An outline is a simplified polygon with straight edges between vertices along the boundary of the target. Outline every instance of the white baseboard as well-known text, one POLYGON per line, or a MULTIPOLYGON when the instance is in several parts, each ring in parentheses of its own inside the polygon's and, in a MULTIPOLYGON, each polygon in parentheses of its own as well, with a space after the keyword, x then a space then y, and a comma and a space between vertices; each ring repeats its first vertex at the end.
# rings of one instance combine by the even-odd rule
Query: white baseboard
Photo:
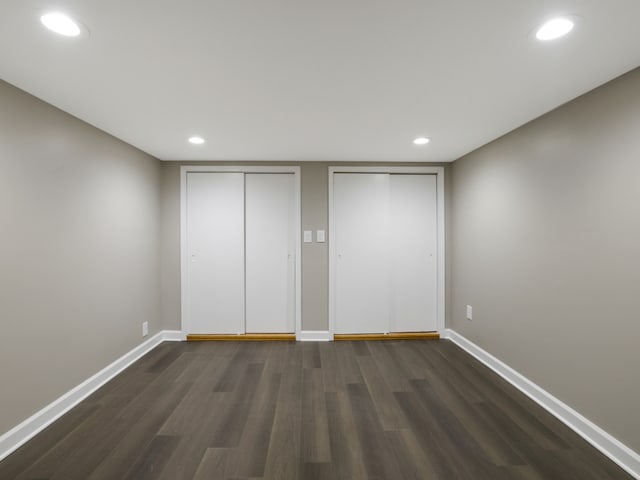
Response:
POLYGON ((165 330, 161 332, 163 335, 163 341, 186 341, 186 333, 183 332, 178 330, 165 330))
POLYGON ((297 341, 333 341, 333 335, 328 331, 300 331, 297 335, 297 341))
POLYGON ((466 351, 536 402, 564 423, 636 479, 640 480, 640 454, 631 449, 573 409, 504 363, 461 335, 448 328, 443 338, 447 338, 466 351))
POLYGON ((164 341, 177 341, 182 340, 184 336, 182 332, 165 330, 158 333, 133 349, 94 375, 60 397, 9 431, 0 436, 0 460, 6 457, 60 417, 123 370, 164 341))

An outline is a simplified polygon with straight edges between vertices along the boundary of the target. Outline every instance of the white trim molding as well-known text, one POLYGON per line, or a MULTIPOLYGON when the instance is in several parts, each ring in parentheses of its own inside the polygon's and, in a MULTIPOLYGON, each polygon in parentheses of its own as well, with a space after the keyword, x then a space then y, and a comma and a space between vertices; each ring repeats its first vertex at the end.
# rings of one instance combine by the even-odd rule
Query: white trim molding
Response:
POLYGON ((329 229, 329 307, 329 331, 333 337, 335 330, 335 267, 334 234, 334 204, 333 200, 334 180, 334 173, 380 173, 413 174, 431 174, 436 175, 437 215, 437 298, 436 329, 442 337, 445 331, 445 222, 444 167, 440 166, 330 166, 328 170, 328 207, 329 229))
POLYGON ((316 331, 306 330, 302 330, 304 331, 299 332, 297 336, 297 341, 333 341, 333 336, 328 330, 316 331))
POLYGON ((60 397, 12 429, 0 436, 0 461, 6 457, 59 418, 114 377, 164 341, 178 341, 183 340, 183 332, 166 330, 158 333, 143 343, 139 345, 100 371, 60 397))
POLYGON ((177 330, 164 330, 163 332, 162 330, 163 337, 162 341, 186 341, 186 336, 183 331, 177 330))
POLYGON ((447 329, 443 338, 447 338, 498 374, 557 418, 636 479, 640 480, 640 455, 560 400, 477 345, 451 329, 447 329))

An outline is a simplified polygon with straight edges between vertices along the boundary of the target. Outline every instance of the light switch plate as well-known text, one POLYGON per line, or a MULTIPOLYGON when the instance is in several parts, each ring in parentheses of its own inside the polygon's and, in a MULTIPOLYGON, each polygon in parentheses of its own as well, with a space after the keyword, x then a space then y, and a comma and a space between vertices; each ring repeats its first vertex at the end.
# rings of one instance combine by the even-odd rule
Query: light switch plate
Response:
POLYGON ((325 241, 325 231, 323 230, 317 230, 316 235, 316 241, 319 243, 324 243, 325 241))
POLYGON ((468 305, 466 307, 466 316, 468 320, 472 320, 472 306, 468 305))
POLYGON ((303 233, 303 242, 306 243, 312 243, 313 239, 312 238, 312 231, 308 230, 305 230, 303 233))

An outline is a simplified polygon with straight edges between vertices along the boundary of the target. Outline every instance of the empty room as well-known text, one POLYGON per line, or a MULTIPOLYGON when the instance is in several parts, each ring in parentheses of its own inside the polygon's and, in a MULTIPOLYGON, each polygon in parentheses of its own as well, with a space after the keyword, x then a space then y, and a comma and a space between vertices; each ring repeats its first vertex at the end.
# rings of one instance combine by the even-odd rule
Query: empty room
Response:
POLYGON ((161 1, 2 0, 0 10, 0 480, 246 479, 433 480, 640 480, 640 312, 640 3, 635 0, 485 0, 341 0, 205 0, 161 1))

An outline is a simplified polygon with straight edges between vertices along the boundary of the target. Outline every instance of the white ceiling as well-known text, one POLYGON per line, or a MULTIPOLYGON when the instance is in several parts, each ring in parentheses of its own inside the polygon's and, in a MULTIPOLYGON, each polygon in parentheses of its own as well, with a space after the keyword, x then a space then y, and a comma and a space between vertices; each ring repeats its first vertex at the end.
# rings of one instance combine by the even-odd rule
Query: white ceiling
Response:
POLYGON ((202 160, 451 161, 569 100, 640 65, 640 0, 59 0, 0 0, 0 78, 163 160, 202 160), (63 10, 85 23, 90 33, 76 40, 58 36, 42 28, 38 16, 48 10, 63 10), (569 37, 542 44, 530 34, 543 21, 560 14, 579 15, 579 22, 569 37), (194 147, 185 140, 194 133, 205 137, 206 144, 194 147), (422 134, 433 139, 428 146, 416 147, 411 140, 422 134))

